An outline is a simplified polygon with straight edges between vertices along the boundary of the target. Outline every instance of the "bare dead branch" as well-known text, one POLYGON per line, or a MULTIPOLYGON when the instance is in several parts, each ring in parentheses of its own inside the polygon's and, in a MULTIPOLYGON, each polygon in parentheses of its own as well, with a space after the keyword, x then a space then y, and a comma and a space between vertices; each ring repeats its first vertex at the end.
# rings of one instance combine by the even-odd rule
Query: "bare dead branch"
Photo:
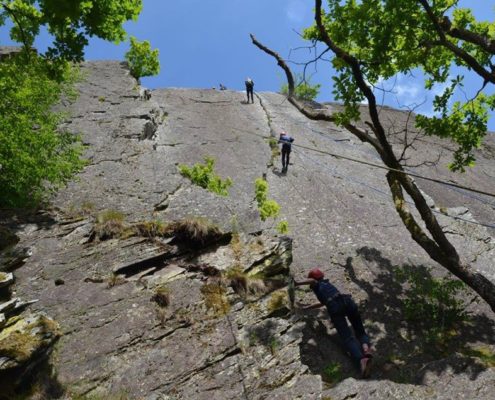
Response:
MULTIPOLYGON (((310 107, 299 101, 294 96, 294 81, 292 72, 283 59, 274 51, 265 46, 255 39, 254 35, 250 34, 252 42, 259 48, 276 59, 279 66, 285 71, 288 81, 289 88, 287 98, 291 104, 293 104, 302 114, 311 119, 323 121, 334 122, 335 120, 333 116, 324 110, 315 110, 314 108, 310 107)), ((344 127, 349 130, 357 136, 361 141, 369 143, 380 153, 383 153, 379 142, 365 131, 351 124, 349 124, 344 127)))
POLYGON ((273 51, 256 40, 253 34, 250 34, 251 39, 254 44, 263 51, 275 58, 277 60, 278 64, 284 71, 286 75, 288 84, 288 96, 289 98, 293 96, 294 88, 294 79, 293 75, 291 71, 285 62, 279 54, 273 51))

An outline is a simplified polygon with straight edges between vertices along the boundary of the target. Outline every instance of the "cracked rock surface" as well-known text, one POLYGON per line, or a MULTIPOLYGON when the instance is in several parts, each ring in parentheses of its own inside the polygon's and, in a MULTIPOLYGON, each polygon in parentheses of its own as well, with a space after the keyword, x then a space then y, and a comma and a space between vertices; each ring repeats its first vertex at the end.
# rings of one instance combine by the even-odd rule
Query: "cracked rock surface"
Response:
MULTIPOLYGON (((45 312, 60 324, 61 336, 50 359, 61 385, 74 395, 106 395, 124 391, 133 399, 355 399, 464 398, 490 399, 495 377, 494 366, 480 357, 481 349, 495 350, 494 314, 469 291, 471 323, 458 332, 459 351, 443 356, 422 347, 421 335, 404 322, 401 299, 405 290, 394 277, 393 269, 403 265, 432 267, 434 275, 444 275, 409 236, 394 209, 383 171, 294 146, 287 175, 281 174, 278 157, 274 159, 267 138, 285 130, 295 138, 295 144, 378 163, 375 151, 333 124, 307 120, 282 95, 258 92, 256 104, 244 104, 244 93, 206 89, 173 89, 153 90, 148 100, 124 66, 116 62, 83 63, 85 82, 79 84, 80 98, 68 107, 72 115, 63 127, 81 135, 87 146, 88 167, 53 200, 53 209, 18 222, 6 218, 1 224, 15 228, 22 247, 32 249, 32 255, 15 273, 14 289, 19 297, 40 299, 29 310, 45 312), (310 267, 320 266, 343 292, 351 293, 360 306, 375 348, 374 367, 370 381, 363 381, 341 348, 339 340, 324 311, 293 314, 287 305, 285 282, 290 267, 296 278, 302 278, 310 267), (193 216, 208 218, 229 235, 204 248, 186 248, 166 239, 157 240, 144 235, 131 235, 91 241, 96 215, 105 209, 123 212, 126 224, 160 220, 168 222, 193 216), (192 184, 178 173, 178 165, 202 162, 207 155, 216 158, 215 172, 234 181, 228 197, 221 197, 192 184), (254 198, 254 180, 266 174, 270 196, 281 205, 281 218, 288 220, 291 239, 277 236, 272 221, 260 221, 254 198), (248 283, 229 274, 233 267, 240 268, 248 283), (327 371, 338 364, 338 380, 327 371), (156 297, 159 287, 167 294, 156 297)), ((430 198, 442 224, 463 257, 493 281, 495 252, 494 229, 469 223, 479 221, 494 224, 493 199, 479 200, 419 179, 418 184, 430 198)), ((410 167, 417 172, 493 191, 495 141, 491 136, 477 157, 477 166, 465 175, 453 175, 446 170, 448 156, 440 151, 447 145, 434 138, 421 138, 410 151, 411 166, 421 157, 433 159, 442 154, 436 167, 410 167)), ((408 118, 402 113, 384 109, 391 126, 408 118)), ((297 292, 298 301, 309 304, 313 294, 303 290, 297 292)), ((396 137, 393 147, 400 151, 401 139, 396 137)))

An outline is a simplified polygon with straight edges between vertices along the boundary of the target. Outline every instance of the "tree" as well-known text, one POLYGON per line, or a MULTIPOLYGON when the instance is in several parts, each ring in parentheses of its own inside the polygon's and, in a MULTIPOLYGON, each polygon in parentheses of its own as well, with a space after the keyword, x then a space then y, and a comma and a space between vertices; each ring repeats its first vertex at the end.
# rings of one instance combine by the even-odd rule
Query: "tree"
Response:
POLYGON ((142 0, 81 0, 73 1, 51 0, 0 0, 0 26, 10 19, 12 23, 10 34, 12 40, 22 43, 23 51, 10 59, 0 62, 0 182, 0 207, 35 206, 55 189, 67 182, 84 164, 81 160, 82 146, 77 136, 61 131, 57 127, 63 118, 62 114, 53 112, 54 105, 58 103, 62 95, 68 95, 74 76, 74 69, 69 63, 83 60, 85 47, 88 43, 88 38, 94 36, 118 43, 127 37, 122 23, 138 17, 142 7, 142 0), (35 39, 44 26, 53 37, 53 42, 44 55, 38 55, 32 48, 35 39))
MULTIPOLYGON (((303 75, 297 75, 296 78, 297 83, 294 89, 294 95, 297 99, 301 100, 310 101, 315 100, 319 93, 320 92, 321 84, 311 84, 310 79, 305 79, 303 75)), ((281 88, 281 93, 287 95, 288 93, 288 84, 283 84, 281 88)))
POLYGON ((459 145, 450 168, 461 171, 474 162, 473 150, 480 144, 485 133, 489 110, 494 108, 495 98, 482 93, 484 86, 495 81, 491 60, 495 53, 494 24, 476 22, 469 11, 457 8, 458 0, 436 0, 432 6, 425 0, 363 0, 359 2, 352 0, 328 0, 329 11, 324 15, 321 0, 315 0, 315 25, 305 32, 306 38, 323 44, 334 53, 332 63, 336 71, 334 95, 345 104, 343 111, 334 115, 312 109, 294 98, 294 79, 284 60, 276 53, 260 43, 251 35, 253 44, 275 58, 287 75, 289 101, 309 118, 334 122, 346 128, 361 140, 373 146, 388 169, 387 180, 397 212, 413 238, 429 256, 472 288, 495 310, 495 285, 463 261, 446 236, 421 192, 414 182, 404 171, 402 156, 397 157, 388 141, 384 126, 380 119, 378 104, 372 87, 381 79, 388 79, 399 73, 406 73, 415 68, 421 68, 427 77, 425 85, 428 90, 436 82, 447 82, 453 64, 479 74, 483 79, 477 95, 464 103, 456 102, 450 111, 448 101, 462 81, 462 77, 452 78, 446 92, 435 97, 434 106, 439 116, 432 117, 416 116, 416 125, 428 134, 449 138, 459 145), (358 109, 363 100, 367 100, 369 115, 364 122, 368 129, 360 128, 354 123, 362 117, 358 109), (425 229, 418 223, 406 204, 403 191, 410 196, 423 222, 425 229), (453 22, 446 14, 452 10, 453 22))
POLYGON ((85 164, 80 158, 83 148, 77 136, 57 129, 64 116, 62 113, 52 112, 52 108, 59 100, 62 94, 70 97, 72 81, 75 77, 75 71, 67 64, 61 80, 53 80, 44 60, 32 54, 30 63, 25 63, 22 57, 14 57, 0 63, 0 188, 0 206, 13 207, 35 206, 47 194, 59 187, 85 164))
POLYGON ((130 50, 124 55, 130 67, 131 75, 137 79, 141 77, 155 75, 159 73, 160 67, 158 58, 159 54, 158 48, 153 50, 152 49, 149 41, 140 42, 134 37, 130 37, 130 50))
POLYGON ((123 26, 124 22, 131 20, 136 20, 142 9, 142 0, 76 0, 72 1, 56 0, 1 0, 0 25, 4 23, 5 19, 11 19, 13 23, 11 31, 11 37, 14 41, 22 43, 26 48, 30 48, 39 32, 41 27, 46 27, 54 39, 45 56, 50 59, 61 59, 73 61, 82 61, 84 56, 84 48, 88 43, 88 37, 96 36, 102 39, 114 42, 123 41, 127 36, 123 26))

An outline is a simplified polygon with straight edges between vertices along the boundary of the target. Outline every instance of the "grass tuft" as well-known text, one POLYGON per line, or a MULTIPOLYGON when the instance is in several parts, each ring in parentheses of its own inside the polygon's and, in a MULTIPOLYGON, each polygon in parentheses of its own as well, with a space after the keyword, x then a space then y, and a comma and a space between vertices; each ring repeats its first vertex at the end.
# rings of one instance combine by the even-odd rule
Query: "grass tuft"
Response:
POLYGON ((230 310, 230 304, 227 298, 226 293, 226 288, 220 283, 207 283, 201 287, 201 292, 204 298, 205 303, 207 308, 213 312, 215 316, 222 316, 227 314, 230 310))
POLYGON ((124 214, 118 211, 114 210, 105 210, 98 214, 96 218, 96 222, 93 228, 92 232, 90 236, 90 241, 100 240, 101 241, 119 237, 126 231, 126 227, 124 222, 125 218, 124 214))
POLYGON ((109 275, 107 282, 107 287, 110 288, 126 283, 126 279, 123 276, 113 273, 109 275))
POLYGON ((167 225, 161 221, 158 220, 154 221, 146 221, 134 224, 133 229, 136 235, 140 236, 149 237, 149 238, 165 236, 167 232, 167 225))
POLYGON ((280 309, 288 306, 287 292, 284 290, 279 290, 281 291, 276 291, 271 294, 269 301, 267 305, 267 309, 270 313, 280 309))
POLYGON ((219 240, 223 235, 222 231, 215 225, 206 219, 198 217, 194 217, 170 223, 167 228, 167 233, 176 237, 176 240, 180 241, 192 246, 199 246, 201 247, 219 240))
POLYGON ((332 386, 336 385, 339 382, 343 379, 342 368, 341 364, 337 362, 333 362, 329 364, 323 369, 323 376, 322 376, 324 381, 332 386))
POLYGON ((160 307, 164 308, 169 306, 170 304, 170 289, 165 285, 159 285, 155 290, 155 292, 151 299, 151 300, 156 302, 160 307))

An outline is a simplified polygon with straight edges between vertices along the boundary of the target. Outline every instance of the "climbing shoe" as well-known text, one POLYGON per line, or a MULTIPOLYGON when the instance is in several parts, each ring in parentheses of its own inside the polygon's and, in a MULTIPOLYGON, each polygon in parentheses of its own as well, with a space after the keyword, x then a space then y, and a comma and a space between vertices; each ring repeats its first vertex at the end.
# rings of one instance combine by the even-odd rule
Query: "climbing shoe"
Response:
POLYGON ((363 357, 360 361, 360 365, 361 377, 364 378, 364 379, 369 377, 371 372, 371 367, 372 359, 368 357, 363 357))

